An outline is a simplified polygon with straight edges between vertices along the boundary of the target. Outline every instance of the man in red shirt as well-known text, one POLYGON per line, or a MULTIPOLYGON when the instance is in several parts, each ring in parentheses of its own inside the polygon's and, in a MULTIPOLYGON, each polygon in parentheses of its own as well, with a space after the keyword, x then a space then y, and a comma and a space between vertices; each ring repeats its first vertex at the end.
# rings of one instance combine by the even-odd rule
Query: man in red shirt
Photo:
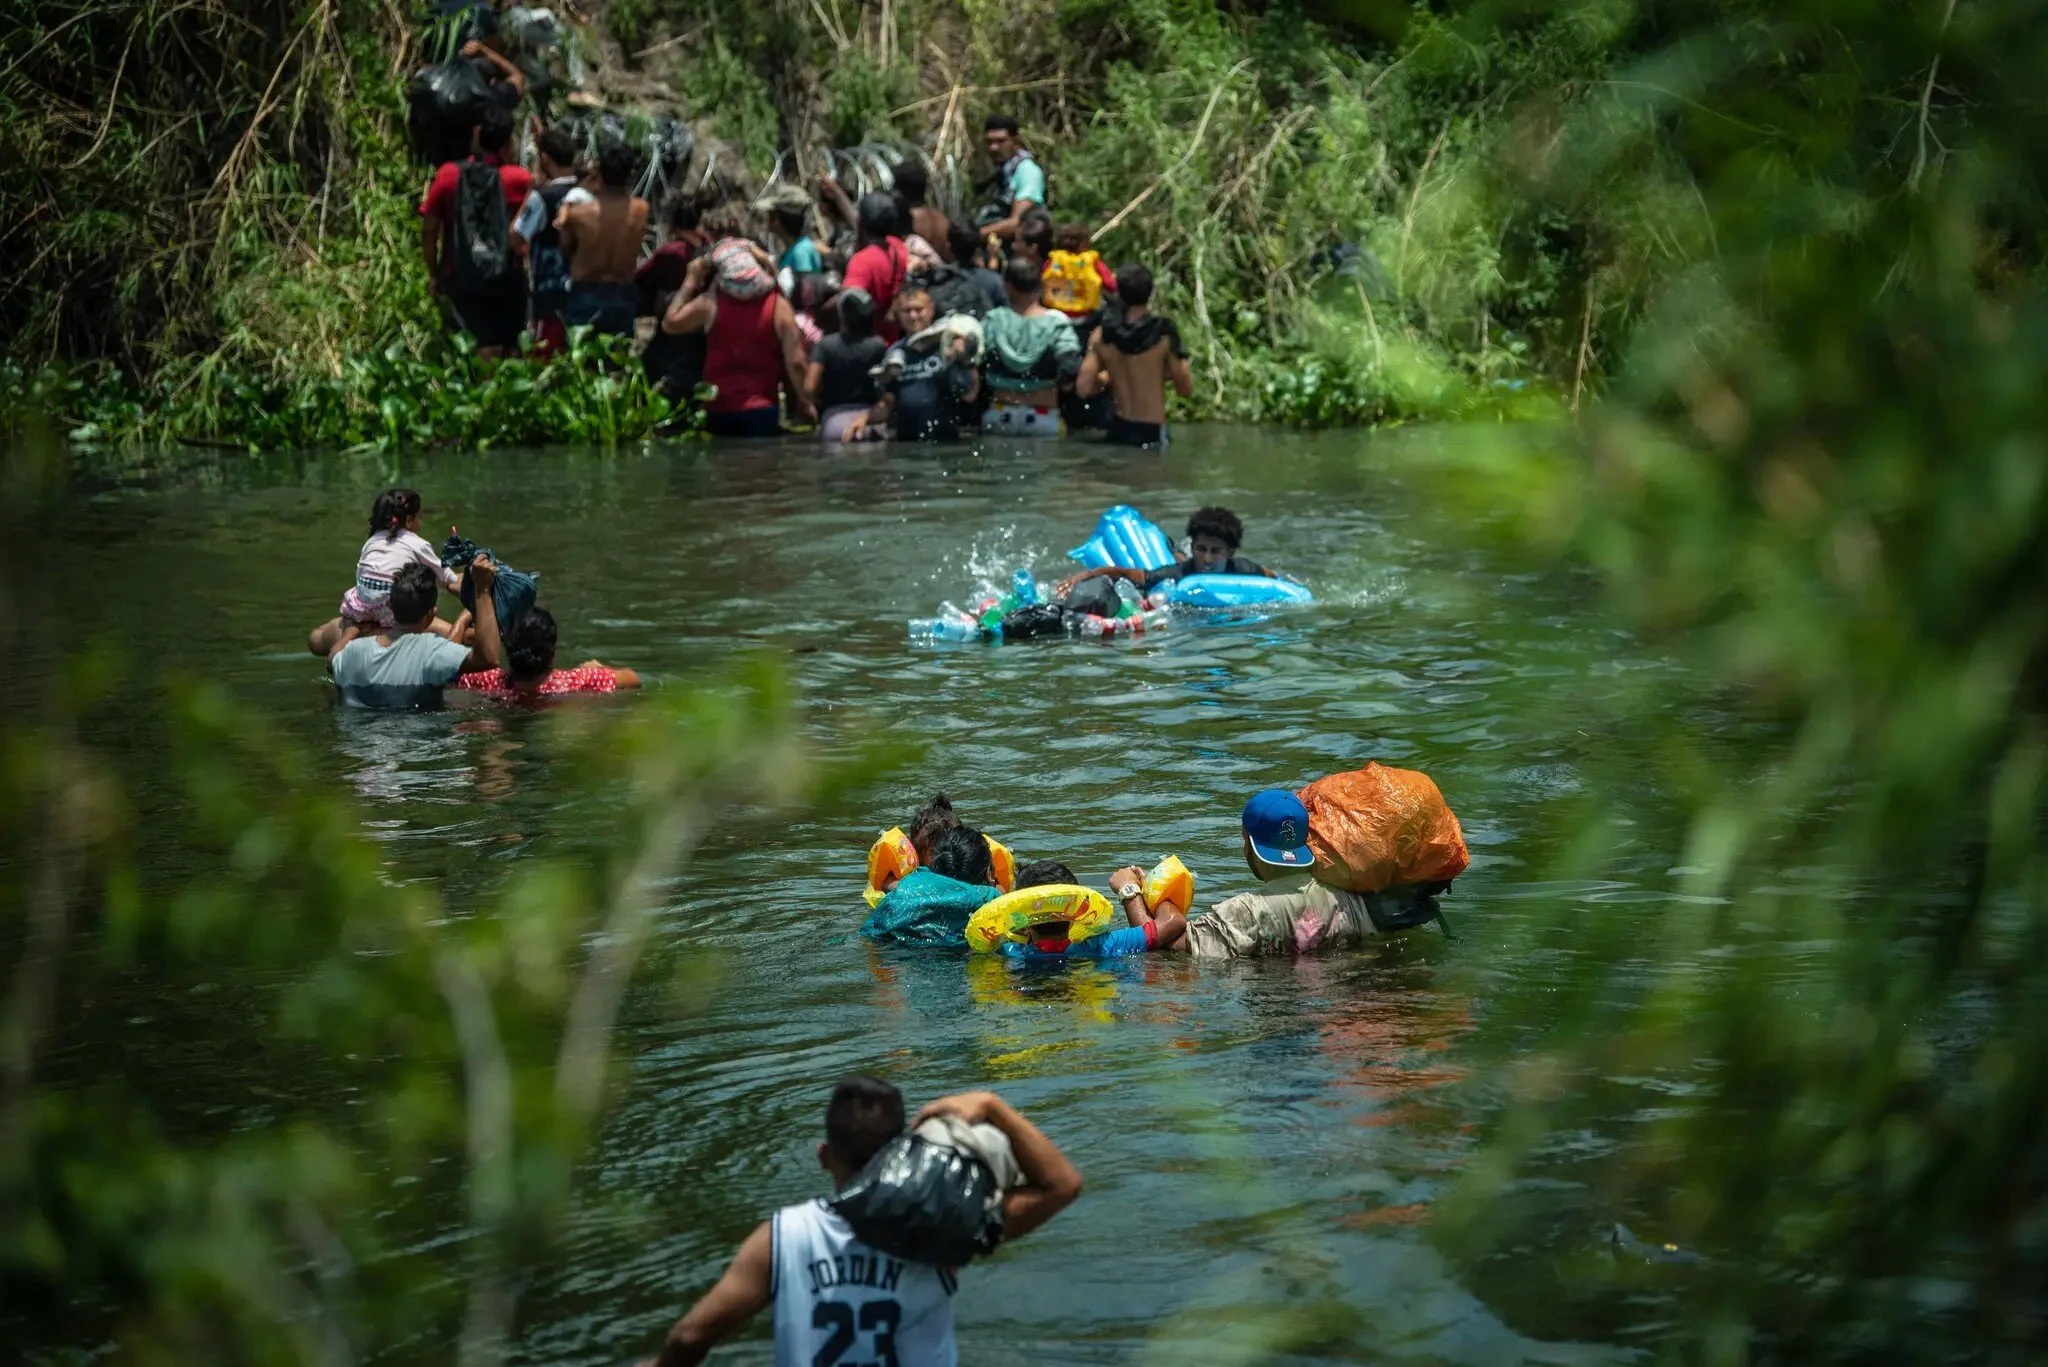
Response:
POLYGON ((844 289, 862 289, 872 297, 875 307, 875 334, 887 344, 894 345, 902 336, 893 315, 893 302, 906 277, 910 258, 904 243, 896 233, 900 213, 893 195, 876 192, 863 196, 858 205, 858 226, 860 245, 848 263, 841 282, 844 289))
POLYGON ((422 227, 421 246, 434 292, 442 298, 457 330, 470 332, 482 357, 497 358, 516 347, 526 324, 527 292, 523 255, 524 239, 509 230, 535 185, 528 171, 506 159, 514 127, 509 112, 495 107, 486 111, 476 137, 482 163, 496 168, 505 202, 501 248, 503 268, 493 279, 472 284, 459 283, 454 273, 459 180, 464 163, 452 161, 439 166, 421 203, 422 227))

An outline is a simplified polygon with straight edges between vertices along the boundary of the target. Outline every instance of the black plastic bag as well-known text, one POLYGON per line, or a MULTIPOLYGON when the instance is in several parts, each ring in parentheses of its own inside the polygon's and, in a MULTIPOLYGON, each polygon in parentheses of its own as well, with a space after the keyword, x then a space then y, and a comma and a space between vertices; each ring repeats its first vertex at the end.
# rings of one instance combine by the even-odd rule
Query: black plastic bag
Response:
POLYGON ((1003 1239, 1002 1194, 994 1174, 979 1158, 905 1133, 882 1148, 829 1204, 845 1219, 862 1242, 884 1254, 927 1265, 948 1268, 962 1267, 975 1256, 992 1252, 1003 1239))
MULTIPOLYGON (((503 564, 492 555, 496 571, 493 590, 493 601, 501 631, 506 629, 534 605, 537 595, 537 575, 519 571, 503 564)), ((475 593, 469 567, 478 555, 491 555, 487 549, 481 549, 473 542, 452 533, 441 548, 440 559, 446 568, 463 570, 459 593, 463 609, 474 612, 475 593)))
POLYGON ((1066 630, 1066 610, 1057 604, 1037 603, 1016 608, 1003 616, 1000 623, 1002 640, 1015 641, 1051 635, 1064 634, 1066 630))
POLYGON ((459 142, 466 144, 468 131, 479 123, 492 100, 488 83, 472 62, 459 58, 419 69, 408 86, 408 130, 416 149, 426 160, 444 160, 459 142))
POLYGON ((1067 611, 1113 619, 1119 616, 1122 605, 1113 579, 1107 576, 1083 580, 1073 588, 1061 603, 1067 611))

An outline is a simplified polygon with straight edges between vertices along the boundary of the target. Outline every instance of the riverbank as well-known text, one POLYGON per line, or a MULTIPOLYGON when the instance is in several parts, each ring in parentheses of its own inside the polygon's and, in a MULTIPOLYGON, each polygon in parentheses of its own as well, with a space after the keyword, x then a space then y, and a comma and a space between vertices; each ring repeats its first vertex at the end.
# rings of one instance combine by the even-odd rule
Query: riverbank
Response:
MULTIPOLYGON (((1094 226, 1108 259, 1150 264, 1194 354, 1198 392, 1175 416, 1332 426, 1454 414, 1530 388, 1575 397, 1599 379, 1608 335, 1643 281, 1566 207, 1532 212, 1499 192, 1499 148, 1530 98, 1604 66, 1607 52, 1537 26, 1510 36, 1422 15, 1384 27, 1280 11, 1250 17, 1218 9, 1023 3, 996 15, 941 0, 834 18, 688 0, 612 0, 575 34, 588 91, 619 109, 686 117, 700 148, 686 174, 744 198, 773 174, 811 173, 834 145, 922 147, 941 168, 940 196, 966 197, 985 170, 976 147, 981 113, 1012 108, 1051 172, 1055 215, 1094 226)), ((637 436, 665 420, 644 391, 553 368, 520 377, 552 395, 544 414, 497 414, 506 386, 483 383, 451 350, 418 263, 413 165, 403 141, 403 80, 421 59, 422 39, 387 8, 340 0, 308 15, 261 3, 242 24, 188 8, 147 32, 136 15, 88 10, 0 37, 5 93, 32 130, 29 178, 0 190, 13 222, 38 222, 33 268, 0 288, 11 392, 53 400, 63 430, 103 442, 191 440, 256 445, 582 440, 637 436), (122 56, 140 44, 150 60, 124 76, 122 56), (97 123, 62 116, 68 107, 103 111, 97 123), (31 61, 55 75, 36 84, 21 73, 31 61)))

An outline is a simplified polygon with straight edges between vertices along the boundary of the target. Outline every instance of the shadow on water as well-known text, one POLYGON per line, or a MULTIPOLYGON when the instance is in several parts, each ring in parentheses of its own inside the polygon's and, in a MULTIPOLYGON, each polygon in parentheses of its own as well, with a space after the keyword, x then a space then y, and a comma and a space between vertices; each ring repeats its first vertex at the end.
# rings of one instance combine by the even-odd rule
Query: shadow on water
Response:
MULTIPOLYGON (((958 1318, 967 1361, 1593 1361, 1662 1315, 1655 1293, 1597 1313, 1559 1302, 1556 1267, 1604 1241, 1614 1219, 1587 1195, 1586 1163, 1635 1123, 1627 1112, 1554 1165, 1554 1244, 1474 1268, 1441 1246, 1433 1206, 1500 1106, 1500 1086, 1466 1050, 1502 978, 1569 971, 1570 942, 1520 932, 1572 905, 1673 895, 1657 849, 1660 797, 1640 794, 1644 839, 1600 885, 1524 883, 1552 841, 1545 815, 1617 754, 1598 717, 1625 693, 1674 683, 1672 666, 1590 612, 1583 579, 1507 552, 1429 460, 1437 435, 1317 437, 1224 429, 1191 430, 1165 455, 1078 446, 819 452, 805 443, 596 452, 277 457, 204 463, 180 477, 94 485, 51 538, 51 575, 90 577, 109 545, 153 572, 149 600, 111 602, 107 621, 158 667, 202 671, 303 741, 388 847, 387 878, 441 880, 457 904, 502 884, 536 848, 602 848, 619 794, 569 780, 560 758, 563 715, 514 714, 468 700, 436 714, 372 717, 332 706, 303 638, 346 588, 371 495, 394 480, 422 489, 430 538, 454 526, 541 578, 568 656, 632 665, 658 689, 750 650, 787 652, 820 746, 851 734, 927 744, 927 756, 837 804, 769 827, 734 816, 670 892, 658 926, 666 964, 639 989, 627 1022, 631 1083, 591 1165, 593 1194, 558 1265, 531 1269, 518 1354, 530 1362, 611 1364, 648 1347, 769 1209, 824 1189, 814 1157, 824 1091, 840 1073, 868 1068, 900 1081, 914 1104, 953 1089, 994 1084, 1045 1125, 1087 1173, 1088 1195, 1052 1227, 963 1276, 958 1318), (1178 853, 1199 873, 1201 903, 1251 886, 1237 853, 1236 814, 1246 795, 1376 758, 1429 770, 1462 815, 1475 863, 1448 904, 1453 930, 1321 961, 1207 965, 1172 956, 1046 971, 865 945, 855 934, 866 842, 939 789, 1024 858, 1061 857, 1092 883, 1118 864, 1178 853), (1198 505, 1223 502, 1244 516, 1249 553, 1316 586, 1316 607, 1193 624, 1129 642, 1046 641, 989 649, 912 648, 903 622, 1028 566, 1055 578, 1103 506, 1130 501, 1174 531, 1198 505), (160 607, 205 603, 204 633, 160 607)), ((141 1041, 138 1058, 215 1071, 218 1090, 256 1092, 262 1065, 141 1041)), ((121 739, 148 820, 152 737, 121 739)), ((767 1362, 764 1320, 730 1360, 767 1362)))

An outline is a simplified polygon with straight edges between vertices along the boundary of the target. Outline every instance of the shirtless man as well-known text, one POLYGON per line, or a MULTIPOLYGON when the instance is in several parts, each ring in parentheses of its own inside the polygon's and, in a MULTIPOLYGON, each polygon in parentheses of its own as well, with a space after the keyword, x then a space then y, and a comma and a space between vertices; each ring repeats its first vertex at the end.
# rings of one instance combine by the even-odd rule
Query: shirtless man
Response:
POLYGON ((1124 306, 1122 319, 1106 318, 1091 340, 1074 388, 1084 400, 1108 386, 1116 409, 1105 434, 1105 442, 1144 448, 1163 448, 1169 443, 1165 419, 1166 386, 1170 383, 1183 398, 1192 396, 1192 376, 1187 354, 1173 322, 1149 309, 1154 281, 1143 266, 1128 266, 1118 274, 1117 292, 1124 306))
POLYGON ((570 262, 571 290, 562 314, 567 327, 590 326, 602 333, 632 336, 637 300, 634 277, 645 235, 650 209, 647 201, 631 193, 636 158, 631 148, 620 141, 605 146, 598 155, 599 187, 587 197, 572 193, 565 201, 557 222, 562 248, 570 262))

